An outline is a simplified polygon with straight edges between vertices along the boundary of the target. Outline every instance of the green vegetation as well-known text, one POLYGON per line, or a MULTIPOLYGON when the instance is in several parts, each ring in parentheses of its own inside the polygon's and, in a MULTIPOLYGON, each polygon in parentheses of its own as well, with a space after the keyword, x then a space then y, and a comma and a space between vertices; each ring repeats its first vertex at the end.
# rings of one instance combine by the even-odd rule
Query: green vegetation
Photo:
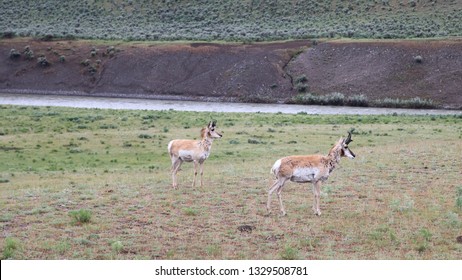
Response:
POLYGON ((462 187, 458 187, 457 189, 456 200, 456 207, 461 210, 462 210, 462 187))
POLYGON ((124 247, 122 242, 120 241, 115 241, 111 243, 111 247, 114 253, 118 254, 122 251, 124 247))
POLYGON ((77 211, 70 211, 69 214, 73 219, 74 222, 78 224, 89 223, 91 219, 91 211, 85 209, 81 209, 77 211))
POLYGON ((395 99, 389 98, 374 100, 370 100, 365 96, 361 94, 346 97, 343 93, 334 92, 334 93, 323 95, 318 95, 310 93, 299 94, 293 97, 288 103, 310 105, 320 105, 343 106, 368 107, 368 106, 375 107, 398 108, 428 109, 438 108, 438 105, 430 99, 424 99, 417 97, 409 99, 395 99))
POLYGON ((376 1, 364 0, 352 1, 304 0, 294 1, 272 0, 248 0, 244 1, 224 0, 190 1, 183 0, 171 1, 131 0, 133 1, 107 0, 62 1, 56 0, 30 1, 5 0, 0 2, 0 32, 6 37, 18 36, 37 37, 47 40, 57 37, 66 38, 141 40, 218 40, 251 42, 256 41, 337 37, 364 38, 424 38, 454 36, 462 36, 462 4, 458 1, 376 1))
POLYGON ((10 259, 15 257, 15 252, 19 249, 20 245, 20 243, 17 239, 9 237, 8 237, 4 239, 3 254, 3 258, 1 259, 10 259))
POLYGON ((396 115, 374 116, 321 116, 302 114, 262 114, 82 109, 47 107, 0 106, 0 179, 0 204, 2 211, 0 222, 4 237, 0 238, 3 259, 372 259, 460 259, 462 244, 455 242, 462 228, 460 200, 460 174, 462 142, 462 116, 412 116, 396 115), (290 154, 327 153, 333 143, 353 128, 353 141, 350 146, 357 156, 354 160, 342 159, 341 166, 322 187, 322 217, 315 217, 311 210, 312 195, 309 186, 292 183, 286 184, 284 192, 287 217, 278 216, 277 203, 273 203, 273 214, 267 215, 265 207, 267 191, 272 179, 269 170, 276 159, 290 154), (174 138, 198 139, 201 126, 215 119, 224 137, 214 142, 211 155, 204 165, 204 186, 192 188, 193 165, 185 163, 178 175, 179 189, 172 189, 167 143, 174 138), (252 231, 238 230, 243 225, 252 225, 252 231))
POLYGON ((287 245, 281 253, 281 259, 286 260, 294 260, 298 259, 298 250, 292 247, 288 246, 287 245))

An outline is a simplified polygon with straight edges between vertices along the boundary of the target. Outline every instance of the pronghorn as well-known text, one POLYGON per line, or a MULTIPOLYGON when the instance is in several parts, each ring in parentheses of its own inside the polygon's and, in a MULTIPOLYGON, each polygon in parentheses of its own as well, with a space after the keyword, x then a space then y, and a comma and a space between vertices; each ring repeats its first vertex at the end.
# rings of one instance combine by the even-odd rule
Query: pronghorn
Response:
POLYGON ((282 215, 286 215, 282 200, 281 194, 283 187, 287 180, 294 182, 301 183, 309 182, 313 183, 313 192, 314 196, 313 203, 313 210, 316 215, 321 215, 320 206, 320 193, 321 183, 326 181, 339 162, 341 157, 355 158, 355 154, 348 148, 348 144, 353 141, 351 138, 351 134, 349 131, 347 139, 340 138, 336 144, 331 148, 327 156, 319 155, 289 156, 279 159, 275 162, 270 172, 275 175, 276 179, 270 188, 268 194, 267 209, 269 214, 271 211, 270 209, 271 195, 276 190, 279 201, 282 215))
POLYGON ((203 162, 209 157, 213 140, 216 138, 220 138, 223 136, 216 131, 216 123, 214 120, 201 130, 201 140, 181 140, 179 139, 170 141, 168 145, 168 150, 172 163, 172 171, 173 188, 177 188, 178 186, 176 175, 183 161, 194 163, 194 177, 192 186, 195 187, 197 172, 197 166, 200 165, 201 187, 203 186, 203 182, 202 178, 203 174, 203 162))

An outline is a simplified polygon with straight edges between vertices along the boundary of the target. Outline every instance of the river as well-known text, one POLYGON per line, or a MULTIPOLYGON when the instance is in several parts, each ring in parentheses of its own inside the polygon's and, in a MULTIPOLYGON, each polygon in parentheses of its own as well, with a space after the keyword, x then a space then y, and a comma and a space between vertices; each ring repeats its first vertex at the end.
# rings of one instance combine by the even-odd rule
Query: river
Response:
POLYGON ((301 105, 277 104, 230 103, 222 102, 177 101, 145 99, 74 96, 23 94, 14 94, 0 93, 0 104, 5 105, 38 106, 52 106, 82 108, 117 109, 136 110, 173 110, 182 111, 213 112, 274 113, 295 114, 299 113, 329 115, 343 114, 352 115, 373 115, 392 114, 425 115, 458 115, 462 114, 461 110, 406 109, 354 107, 301 105))

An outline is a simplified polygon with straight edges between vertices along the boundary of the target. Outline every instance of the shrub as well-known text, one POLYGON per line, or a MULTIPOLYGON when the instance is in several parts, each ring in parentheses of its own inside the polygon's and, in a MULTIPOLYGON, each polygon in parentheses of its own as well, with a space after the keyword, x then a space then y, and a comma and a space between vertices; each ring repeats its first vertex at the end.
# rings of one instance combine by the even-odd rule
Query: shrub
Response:
POLYGON ((310 93, 306 93, 308 94, 300 94, 292 98, 291 102, 297 104, 311 105, 315 105, 319 104, 319 97, 310 93))
POLYGON ((39 58, 38 56, 37 63, 38 65, 42 67, 46 67, 50 65, 50 64, 46 58, 45 56, 40 56, 39 58))
POLYGON ((89 66, 90 64, 90 60, 88 59, 84 59, 86 60, 81 61, 81 65, 85 66, 89 66))
POLYGON ((323 104, 321 105, 327 105, 340 106, 344 105, 345 101, 345 96, 341 93, 335 92, 325 96, 325 98, 322 102, 323 104))
POLYGON ((314 95, 310 93, 306 94, 300 94, 293 98, 292 102, 297 104, 314 105, 323 105, 340 106, 345 105, 346 101, 346 100, 345 96, 341 93, 336 92, 331 94, 323 95, 314 95))
POLYGON ((75 223, 81 224, 85 223, 89 223, 91 221, 92 215, 91 211, 85 209, 81 209, 77 211, 70 211, 69 214, 75 223))
POLYGON ((248 139, 248 143, 251 144, 266 144, 266 143, 256 139, 248 139))
POLYGON ((187 207, 188 208, 184 208, 183 211, 185 215, 190 216, 196 216, 198 215, 198 211, 195 209, 187 207))
POLYGON ((88 70, 89 74, 93 75, 93 74, 97 73, 97 65, 91 64, 93 65, 89 65, 88 68, 88 70))
POLYGON ((153 137, 151 135, 147 134, 141 134, 137 137, 143 139, 150 139, 153 137))
POLYGON ((307 85, 303 83, 298 83, 297 82, 296 87, 297 92, 302 93, 306 92, 308 89, 308 85, 307 85))
POLYGON ((211 244, 213 245, 208 245, 206 248, 206 252, 208 256, 218 257, 219 256, 222 254, 222 249, 220 245, 218 244, 211 244))
POLYGON ((115 241, 111 243, 111 247, 113 251, 114 252, 118 254, 119 253, 123 250, 124 247, 122 242, 120 241, 115 241))
POLYGON ((99 51, 94 47, 93 47, 90 53, 91 56, 94 57, 97 55, 97 51, 99 51))
POLYGON ((403 197, 405 198, 399 199, 393 199, 390 204, 390 208, 394 211, 399 212, 406 212, 410 211, 414 209, 414 200, 408 196, 403 197))
POLYGON ((456 207, 461 210, 462 210, 462 187, 458 187, 456 197, 456 207))
POLYGON ((362 94, 358 94, 360 95, 355 95, 347 98, 346 101, 346 105, 350 106, 361 107, 367 107, 369 106, 369 102, 367 98, 367 97, 362 94))
POLYGON ((34 52, 29 48, 31 47, 27 46, 25 47, 23 52, 26 58, 26 59, 30 60, 34 58, 34 52))
POLYGON ((452 212, 448 212, 446 215, 445 220, 445 224, 453 228, 460 228, 462 224, 460 221, 459 215, 456 213, 452 212))
POLYGON ((430 109, 439 107, 431 100, 429 99, 422 99, 419 97, 413 97, 415 98, 407 99, 397 99, 387 98, 380 100, 376 100, 373 104, 379 107, 398 108, 404 108, 425 109, 430 109))
POLYGON ((298 259, 298 250, 287 245, 281 253, 281 258, 284 260, 294 260, 298 259))
POLYGON ((109 46, 106 50, 105 54, 110 56, 110 57, 114 56, 117 50, 116 49, 114 46, 109 46))
POLYGON ((307 80, 306 75, 302 75, 300 76, 295 79, 295 83, 297 84, 299 83, 303 83, 307 82, 307 80))
POLYGON ((11 39, 12 38, 15 36, 15 32, 10 31, 7 31, 3 32, 3 33, 2 37, 5 38, 11 39))
POLYGON ((19 247, 19 241, 13 238, 9 237, 5 238, 5 243, 3 253, 3 259, 9 259, 13 257, 14 253, 19 247))
POLYGON ((43 41, 52 41, 54 37, 52 34, 48 34, 44 35, 41 39, 43 41))
POLYGON ((11 49, 10 51, 10 55, 8 56, 12 59, 15 59, 20 57, 21 54, 15 49, 11 49))

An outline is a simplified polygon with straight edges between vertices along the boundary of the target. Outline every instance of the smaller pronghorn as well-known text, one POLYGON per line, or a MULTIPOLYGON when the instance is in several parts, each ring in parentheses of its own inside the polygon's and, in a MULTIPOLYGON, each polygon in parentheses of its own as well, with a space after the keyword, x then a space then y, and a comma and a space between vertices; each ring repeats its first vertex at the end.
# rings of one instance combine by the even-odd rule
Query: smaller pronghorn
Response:
POLYGON ((286 215, 282 200, 281 194, 283 187, 287 180, 299 183, 305 183, 309 182, 313 183, 313 192, 314 196, 313 203, 313 210, 316 215, 321 215, 320 206, 320 193, 321 183, 326 181, 339 162, 341 157, 355 158, 355 154, 348 148, 348 144, 353 141, 351 137, 350 131, 346 139, 340 138, 336 144, 332 147, 327 156, 319 155, 293 156, 284 157, 276 161, 270 171, 276 176, 276 179, 270 188, 268 194, 267 209, 269 214, 271 212, 270 208, 271 196, 274 191, 277 191, 277 195, 280 204, 280 208, 282 215, 286 215))
POLYGON ((203 185, 203 162, 209 157, 213 140, 222 137, 222 135, 216 131, 216 123, 214 120, 201 130, 201 140, 181 140, 179 139, 170 141, 168 145, 168 150, 172 163, 172 171, 173 188, 177 188, 178 186, 176 175, 183 161, 188 162, 194 162, 194 177, 192 186, 195 186, 197 174, 197 168, 200 164, 201 188, 203 185))

